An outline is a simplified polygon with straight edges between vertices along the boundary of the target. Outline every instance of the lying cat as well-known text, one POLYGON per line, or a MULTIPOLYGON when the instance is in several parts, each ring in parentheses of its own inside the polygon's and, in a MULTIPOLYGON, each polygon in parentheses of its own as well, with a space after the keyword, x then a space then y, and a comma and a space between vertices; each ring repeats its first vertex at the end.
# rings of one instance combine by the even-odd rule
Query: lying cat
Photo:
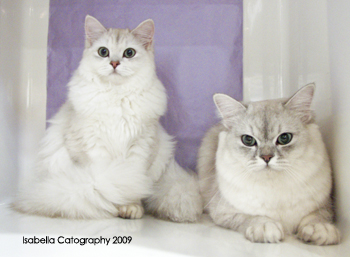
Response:
POLYGON ((332 184, 332 179, 330 163, 318 126, 314 122, 314 115, 310 108, 314 92, 314 84, 309 84, 300 90, 288 100, 270 100, 252 103, 245 105, 224 94, 214 94, 214 101, 222 117, 222 123, 218 124, 209 130, 204 138, 198 154, 198 171, 200 179, 200 189, 204 200, 205 210, 218 225, 238 231, 244 234, 246 238, 253 242, 265 242, 274 243, 282 241, 286 234, 296 233, 301 240, 319 245, 337 244, 341 240, 337 229, 332 223, 333 216, 330 195, 332 184))
POLYGON ((155 70, 153 43, 154 25, 153 20, 146 20, 133 30, 125 29, 107 29, 93 17, 87 16, 85 21, 86 43, 82 59, 79 66, 68 84, 69 91, 67 101, 53 118, 41 145, 36 167, 32 177, 20 191, 13 205, 18 211, 54 217, 79 218, 98 218, 118 216, 125 218, 141 218, 144 213, 144 209, 158 217, 178 221, 195 221, 202 212, 202 204, 196 179, 180 167, 174 160, 174 151, 175 143, 159 123, 159 119, 166 112, 167 100, 165 89, 157 77, 155 70))

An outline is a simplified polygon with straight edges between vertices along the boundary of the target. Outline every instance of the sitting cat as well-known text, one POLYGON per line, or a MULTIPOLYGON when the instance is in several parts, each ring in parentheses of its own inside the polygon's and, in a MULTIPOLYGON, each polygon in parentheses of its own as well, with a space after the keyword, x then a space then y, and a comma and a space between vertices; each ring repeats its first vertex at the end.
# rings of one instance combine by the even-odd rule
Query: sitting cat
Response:
POLYGON ((228 96, 223 94, 214 94, 214 101, 222 117, 222 123, 218 124, 209 130, 204 138, 198 154, 198 169, 201 193, 204 199, 205 210, 218 225, 238 231, 244 234, 246 238, 253 242, 265 242, 274 243, 282 241, 285 235, 296 233, 301 240, 319 245, 337 244, 341 240, 337 229, 332 223, 333 216, 330 195, 332 183, 331 166, 318 127, 314 122, 314 116, 310 108, 314 92, 314 84, 309 84, 300 90, 288 100, 271 100, 256 102, 244 105, 228 96))
POLYGON ((142 218, 144 209, 158 217, 175 221, 195 221, 202 212, 202 204, 198 184, 194 177, 181 168, 174 160, 174 151, 175 143, 160 124, 159 119, 166 112, 167 100, 165 89, 157 77, 155 67, 153 46, 154 24, 152 20, 146 20, 133 30, 125 29, 107 29, 93 17, 87 15, 85 22, 86 44, 81 62, 68 84, 69 91, 67 101, 50 121, 50 125, 42 142, 33 178, 24 185, 13 205, 15 209, 23 212, 54 217, 79 218, 99 218, 117 216, 125 218, 142 218))

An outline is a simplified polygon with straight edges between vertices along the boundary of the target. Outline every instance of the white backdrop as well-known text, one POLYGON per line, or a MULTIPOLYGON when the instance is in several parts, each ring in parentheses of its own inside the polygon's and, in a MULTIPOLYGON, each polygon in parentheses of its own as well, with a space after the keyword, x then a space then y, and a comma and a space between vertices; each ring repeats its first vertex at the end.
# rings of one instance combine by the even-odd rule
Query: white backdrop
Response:
POLYGON ((46 90, 46 67, 47 45, 48 21, 49 0, 35 0, 31 1, 13 0, 0 0, 0 179, 0 204, 15 193, 18 181, 32 165, 38 146, 38 142, 43 135, 45 128, 46 90))
POLYGON ((272 1, 252 0, 244 0, 244 101, 253 101, 285 97, 289 97, 301 87, 312 82, 316 82, 316 92, 313 105, 323 132, 326 132, 331 114, 331 93, 329 71, 328 36, 327 23, 327 0, 276 0, 272 1))
POLYGON ((330 66, 332 97, 332 105, 333 109, 331 122, 332 126, 330 133, 330 151, 335 175, 336 193, 336 205, 338 222, 338 226, 344 232, 344 243, 350 248, 350 202, 349 198, 350 194, 350 139, 349 135, 350 129, 350 18, 349 14, 350 6, 350 1, 346 0, 340 0, 336 1, 328 0, 329 47, 330 51, 330 66))

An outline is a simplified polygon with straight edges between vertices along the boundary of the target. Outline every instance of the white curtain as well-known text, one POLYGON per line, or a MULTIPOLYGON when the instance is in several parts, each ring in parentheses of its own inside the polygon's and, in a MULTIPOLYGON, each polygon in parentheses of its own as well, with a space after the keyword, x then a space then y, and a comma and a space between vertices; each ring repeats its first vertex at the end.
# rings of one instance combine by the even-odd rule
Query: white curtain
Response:
POLYGON ((350 194, 350 135, 350 29, 350 0, 244 0, 244 50, 243 57, 244 101, 254 101, 292 96, 291 95, 299 88, 313 81, 316 85, 316 90, 313 106, 317 116, 316 120, 319 125, 330 154, 334 174, 336 214, 338 226, 342 231, 344 240, 340 249, 340 255, 350 248, 350 202, 348 198, 350 194))
POLYGON ((244 0, 244 94, 244 101, 253 101, 285 97, 289 97, 301 87, 313 81, 316 85, 316 91, 313 106, 317 115, 317 119, 322 131, 326 134, 331 114, 331 95, 329 65, 327 17, 327 4, 326 0, 244 0))

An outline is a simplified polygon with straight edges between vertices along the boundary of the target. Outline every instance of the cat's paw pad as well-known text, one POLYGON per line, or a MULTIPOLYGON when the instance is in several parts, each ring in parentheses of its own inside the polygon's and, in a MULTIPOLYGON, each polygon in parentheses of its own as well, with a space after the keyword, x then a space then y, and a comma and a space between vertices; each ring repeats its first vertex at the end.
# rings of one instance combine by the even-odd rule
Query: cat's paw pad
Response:
POLYGON ((267 222, 256 224, 253 225, 248 227, 246 231, 245 236, 247 239, 253 242, 266 243, 278 243, 284 239, 284 234, 283 227, 280 222, 267 221, 267 222))
POLYGON ((300 228, 298 231, 297 237, 302 240, 306 242, 312 243, 318 245, 329 245, 338 244, 340 241, 340 234, 338 230, 333 224, 327 223, 318 223, 314 224, 309 224, 300 228))
POLYGON ((142 217, 144 213, 144 209, 141 205, 137 204, 132 204, 130 205, 119 206, 118 209, 118 216, 127 219, 138 219, 142 217))

